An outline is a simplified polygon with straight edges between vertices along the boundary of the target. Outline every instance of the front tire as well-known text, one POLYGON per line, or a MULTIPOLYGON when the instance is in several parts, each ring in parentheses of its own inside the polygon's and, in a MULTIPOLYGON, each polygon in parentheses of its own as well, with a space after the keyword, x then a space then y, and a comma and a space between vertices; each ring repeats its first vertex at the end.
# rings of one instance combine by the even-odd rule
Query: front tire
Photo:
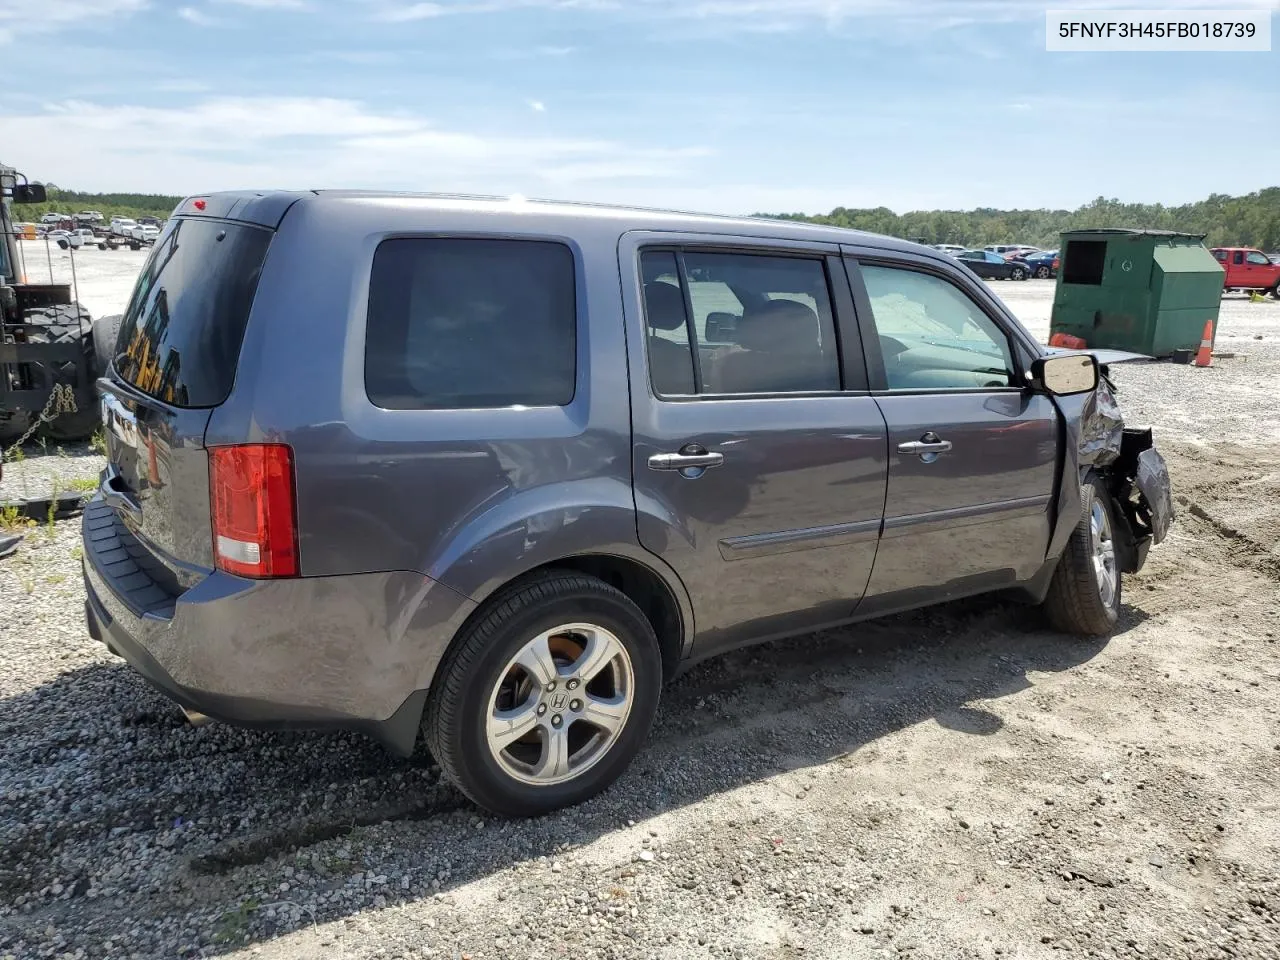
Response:
POLYGON ((423 721, 427 746, 446 775, 477 805, 504 816, 534 816, 584 801, 608 787, 625 769, 646 739, 657 707, 662 679, 662 662, 657 638, 647 618, 627 596, 596 578, 569 571, 556 571, 515 583, 495 597, 447 653, 436 675, 423 721))
POLYGON ((1050 278, 1051 271, 1049 267, 1041 265, 1037 268, 1035 274, 1036 278, 1042 280, 1050 278))
POLYGON ((1115 547, 1114 533, 1117 527, 1112 499, 1100 480, 1094 478, 1081 486, 1082 515, 1067 544, 1053 576, 1044 604, 1046 614, 1051 624, 1060 631, 1085 636, 1104 636, 1110 634, 1118 621, 1122 589, 1119 563, 1115 547))
POLYGON ((1010 273, 1010 280, 1021 281, 1027 279, 1026 271, 1021 266, 1015 266, 1010 273))

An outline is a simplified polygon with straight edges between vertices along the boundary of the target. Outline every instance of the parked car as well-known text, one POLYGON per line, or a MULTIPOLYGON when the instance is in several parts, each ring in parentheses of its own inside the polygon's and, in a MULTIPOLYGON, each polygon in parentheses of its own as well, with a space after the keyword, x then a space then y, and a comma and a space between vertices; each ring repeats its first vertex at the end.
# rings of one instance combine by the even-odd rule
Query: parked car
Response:
POLYGON ((1024 258, 1028 265, 1032 276, 1038 279, 1049 279, 1057 276, 1060 263, 1059 251, 1043 251, 1038 253, 1030 254, 1024 258))
POLYGON ((1267 255, 1256 249, 1215 247, 1211 252, 1224 269, 1224 291, 1247 290, 1261 290, 1269 292, 1280 301, 1280 264, 1273 263, 1267 255))
POLYGON ((645 742, 664 681, 697 660, 770 637, 797 634, 974 593, 1009 589, 1044 608, 1061 631, 1103 636, 1118 622, 1123 573, 1137 570, 1172 519, 1168 476, 1148 430, 1123 429, 1101 365, 1135 355, 1049 351, 970 273, 950 258, 898 240, 830 227, 549 203, 323 192, 213 194, 185 200, 148 260, 118 329, 116 358, 101 381, 108 462, 82 523, 89 631, 187 710, 247 726, 353 726, 408 754, 421 732, 437 764, 482 808, 528 816, 587 799, 617 778, 645 742), (721 314, 711 341, 697 314, 710 304, 721 314))
POLYGON ((1007 259, 1018 257, 1024 257, 1029 254, 1039 252, 1038 248, 1031 246, 1016 244, 1011 245, 989 245, 983 248, 988 252, 994 252, 999 254, 1007 259))
POLYGON ((953 256, 965 251, 966 248, 960 245, 952 244, 934 244, 934 248, 948 254, 953 256))
POLYGON ((1030 264, 1024 260, 1008 260, 1000 253, 988 250, 970 250, 958 254, 956 258, 980 277, 987 279, 1001 279, 1026 280, 1031 274, 1030 264))

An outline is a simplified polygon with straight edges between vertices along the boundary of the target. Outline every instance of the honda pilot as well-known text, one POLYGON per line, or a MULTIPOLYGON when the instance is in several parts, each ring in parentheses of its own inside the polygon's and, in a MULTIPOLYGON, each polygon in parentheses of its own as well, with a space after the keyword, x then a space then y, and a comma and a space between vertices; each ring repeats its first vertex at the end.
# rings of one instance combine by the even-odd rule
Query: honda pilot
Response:
POLYGON ((218 193, 185 199, 165 226, 136 283, 100 393, 110 461, 82 520, 89 631, 188 712, 250 727, 354 727, 407 756, 422 741, 443 770, 480 807, 523 816, 579 802, 609 786, 644 745, 664 682, 698 660, 745 645, 981 593, 1004 591, 1044 606, 1050 624, 1066 634, 1107 635, 1122 612, 1122 574, 1135 572, 1172 522, 1168 475, 1148 431, 1123 426, 1106 368, 1133 355, 1055 351, 1038 344, 981 281, 945 253, 898 240, 824 226, 521 200, 328 192, 218 193))

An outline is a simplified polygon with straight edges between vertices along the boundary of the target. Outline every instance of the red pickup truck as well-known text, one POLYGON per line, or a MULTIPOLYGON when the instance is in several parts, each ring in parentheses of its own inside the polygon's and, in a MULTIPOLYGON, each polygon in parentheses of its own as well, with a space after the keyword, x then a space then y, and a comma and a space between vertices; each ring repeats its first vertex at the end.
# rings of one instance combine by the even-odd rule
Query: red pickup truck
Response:
POLYGON ((1266 255, 1259 250, 1247 248, 1213 248, 1212 253, 1225 270, 1224 290, 1266 290, 1280 301, 1280 264, 1272 263, 1266 255))

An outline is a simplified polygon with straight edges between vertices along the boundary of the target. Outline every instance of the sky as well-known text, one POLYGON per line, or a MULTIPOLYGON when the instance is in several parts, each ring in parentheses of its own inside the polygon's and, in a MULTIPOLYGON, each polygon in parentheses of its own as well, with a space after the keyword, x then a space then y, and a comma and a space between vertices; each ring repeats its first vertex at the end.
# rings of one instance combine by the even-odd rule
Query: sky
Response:
POLYGON ((222 189, 344 187, 478 193, 612 202, 726 213, 830 211, 835 206, 928 209, 1076 207, 1098 196, 1171 204, 1280 184, 1280 17, 1273 13, 1274 49, 1257 53, 1050 53, 1045 51, 1045 9, 1242 7, 1280 10, 1278 0, 770 0, 0 0, 0 161, 65 189, 185 194, 222 189))

